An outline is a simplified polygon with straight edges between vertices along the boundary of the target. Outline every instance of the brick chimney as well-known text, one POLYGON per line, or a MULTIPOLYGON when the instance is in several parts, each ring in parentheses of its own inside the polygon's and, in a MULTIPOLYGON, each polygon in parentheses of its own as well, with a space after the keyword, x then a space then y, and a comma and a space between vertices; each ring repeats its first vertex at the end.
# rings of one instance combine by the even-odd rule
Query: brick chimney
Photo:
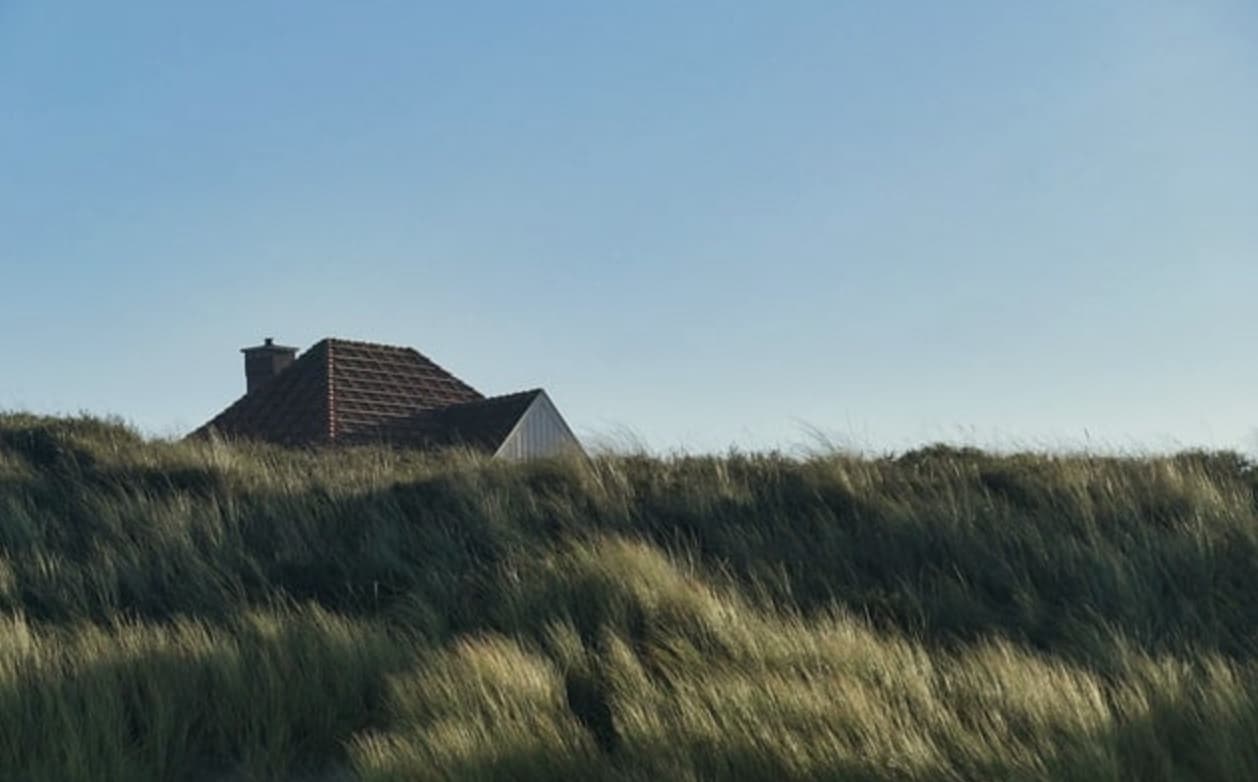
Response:
POLYGON ((249 347, 241 350, 245 357, 245 369, 247 385, 247 393, 252 393, 293 363, 297 352, 297 348, 275 345, 272 338, 268 337, 261 346, 249 347))

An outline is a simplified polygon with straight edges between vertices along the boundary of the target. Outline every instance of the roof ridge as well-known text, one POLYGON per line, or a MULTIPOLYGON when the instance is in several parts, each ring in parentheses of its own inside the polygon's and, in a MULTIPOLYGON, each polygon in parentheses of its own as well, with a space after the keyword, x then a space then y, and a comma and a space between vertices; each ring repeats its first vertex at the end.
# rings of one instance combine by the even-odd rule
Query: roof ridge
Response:
POLYGON ((334 352, 335 340, 328 337, 326 351, 327 408, 327 433, 330 441, 335 441, 337 433, 336 398, 335 389, 334 352))
POLYGON ((338 343, 342 345, 348 345, 364 347, 381 348, 403 351, 415 351, 409 346, 355 339, 350 339, 338 337, 325 337, 320 342, 338 343))

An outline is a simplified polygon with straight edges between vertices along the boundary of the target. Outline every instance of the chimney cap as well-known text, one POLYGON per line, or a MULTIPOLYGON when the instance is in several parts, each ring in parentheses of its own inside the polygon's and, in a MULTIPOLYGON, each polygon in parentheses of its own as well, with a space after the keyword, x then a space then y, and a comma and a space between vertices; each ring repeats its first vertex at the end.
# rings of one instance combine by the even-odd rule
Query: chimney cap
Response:
POLYGON ((247 353, 261 352, 274 353, 295 353, 298 349, 295 347, 277 345, 272 337, 266 337, 262 345, 250 347, 242 348, 240 352, 247 353))

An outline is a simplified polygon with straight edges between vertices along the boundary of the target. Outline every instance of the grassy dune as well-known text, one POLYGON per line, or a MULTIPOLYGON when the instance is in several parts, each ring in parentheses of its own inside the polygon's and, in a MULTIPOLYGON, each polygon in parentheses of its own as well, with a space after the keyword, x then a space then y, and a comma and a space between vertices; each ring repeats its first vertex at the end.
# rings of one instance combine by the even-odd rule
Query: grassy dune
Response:
POLYGON ((1258 476, 1236 455, 1199 453, 1152 459, 990 455, 936 447, 886 459, 760 455, 663 459, 629 456, 508 466, 456 453, 435 457, 367 449, 313 455, 239 444, 149 442, 108 421, 0 415, 0 780, 262 780, 593 779, 622 780, 1233 780, 1258 778, 1258 476))

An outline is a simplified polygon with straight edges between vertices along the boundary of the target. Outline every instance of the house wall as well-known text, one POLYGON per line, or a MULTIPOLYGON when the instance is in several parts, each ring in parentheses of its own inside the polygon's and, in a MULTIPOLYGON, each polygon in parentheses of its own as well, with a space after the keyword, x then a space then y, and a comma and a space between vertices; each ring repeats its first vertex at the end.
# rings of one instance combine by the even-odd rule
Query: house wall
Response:
POLYGON ((521 418, 516 428, 506 439, 495 455, 499 457, 514 460, 553 456, 572 450, 582 451, 579 442, 544 391, 537 398, 521 418))

